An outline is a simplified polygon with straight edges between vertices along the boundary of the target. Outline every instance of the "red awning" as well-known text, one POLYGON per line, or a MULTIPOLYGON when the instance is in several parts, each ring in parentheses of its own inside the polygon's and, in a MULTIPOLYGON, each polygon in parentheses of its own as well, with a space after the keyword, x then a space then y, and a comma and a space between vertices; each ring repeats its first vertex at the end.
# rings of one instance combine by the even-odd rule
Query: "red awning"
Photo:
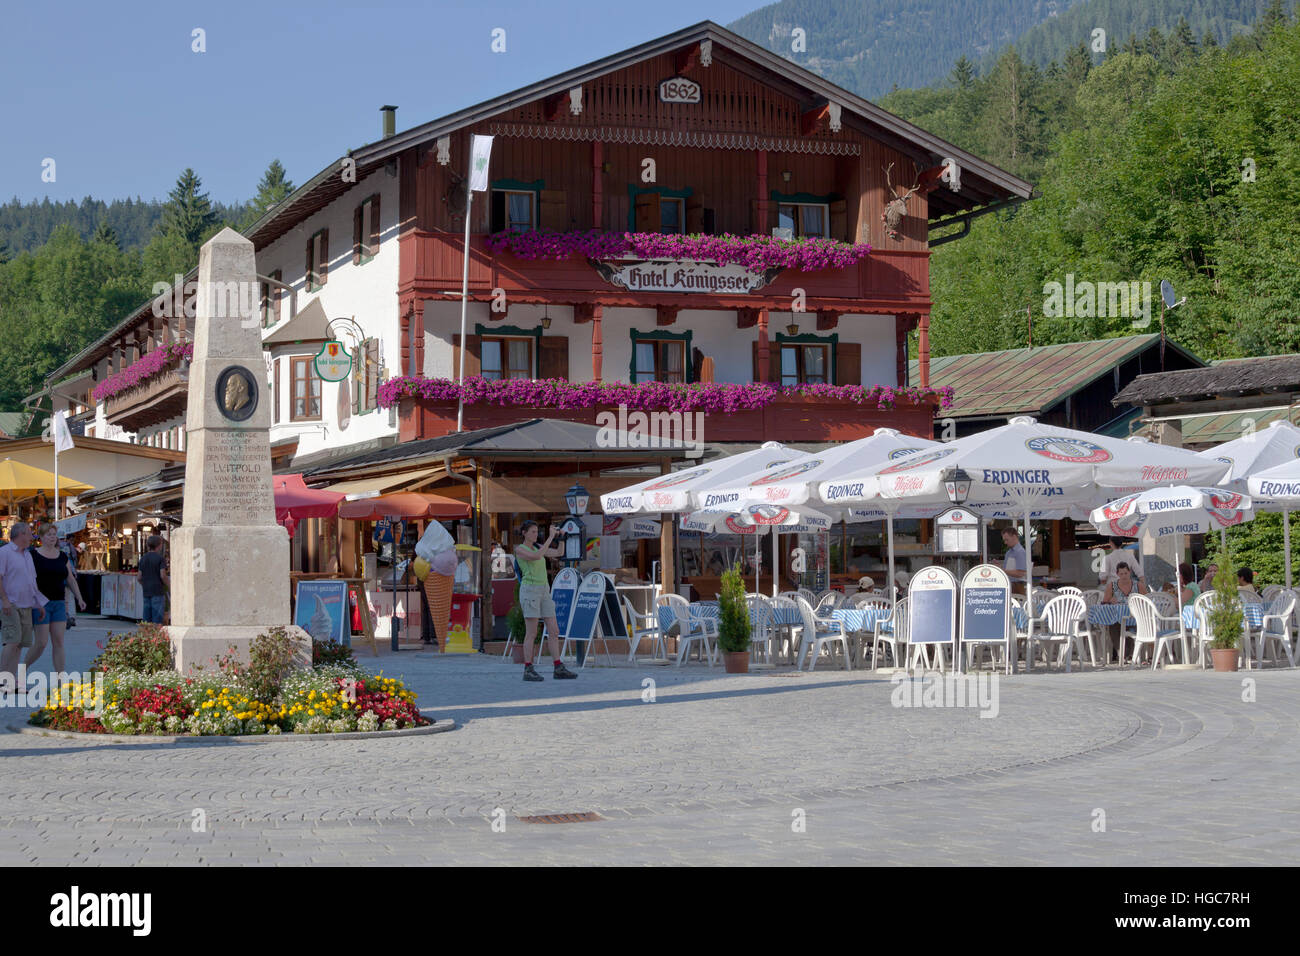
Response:
POLYGON ((277 522, 284 523, 289 519, 296 521, 308 518, 331 518, 337 516, 340 501, 344 500, 345 494, 307 488, 300 473, 273 476, 274 502, 277 522))
POLYGON ((345 502, 339 506, 338 513, 340 518, 356 520, 376 520, 387 517, 406 518, 432 518, 442 520, 450 520, 469 517, 470 509, 467 503, 435 494, 411 492, 402 492, 345 502))

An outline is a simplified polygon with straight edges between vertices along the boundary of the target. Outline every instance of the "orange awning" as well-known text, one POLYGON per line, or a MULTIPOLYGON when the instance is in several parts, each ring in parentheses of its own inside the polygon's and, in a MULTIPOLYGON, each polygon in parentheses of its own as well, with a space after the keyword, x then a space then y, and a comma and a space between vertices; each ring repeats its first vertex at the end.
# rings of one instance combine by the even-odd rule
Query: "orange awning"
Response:
POLYGON ((339 507, 339 517, 354 520, 376 520, 387 517, 406 518, 433 518, 441 520, 450 520, 470 517, 470 508, 466 503, 442 496, 428 493, 403 492, 344 502, 339 507))

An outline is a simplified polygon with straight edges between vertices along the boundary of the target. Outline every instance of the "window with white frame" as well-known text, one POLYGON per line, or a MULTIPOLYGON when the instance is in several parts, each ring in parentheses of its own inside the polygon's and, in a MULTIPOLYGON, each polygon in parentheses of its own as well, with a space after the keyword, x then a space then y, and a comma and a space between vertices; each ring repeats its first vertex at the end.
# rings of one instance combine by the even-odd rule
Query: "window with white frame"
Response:
POLYGON ((486 379, 533 379, 533 351, 534 339, 530 337, 495 337, 483 336, 480 344, 481 366, 481 376, 486 379))
POLYGON ((810 237, 828 237, 829 217, 829 205, 824 203, 779 203, 778 208, 778 225, 784 229, 789 228, 795 238, 810 237))

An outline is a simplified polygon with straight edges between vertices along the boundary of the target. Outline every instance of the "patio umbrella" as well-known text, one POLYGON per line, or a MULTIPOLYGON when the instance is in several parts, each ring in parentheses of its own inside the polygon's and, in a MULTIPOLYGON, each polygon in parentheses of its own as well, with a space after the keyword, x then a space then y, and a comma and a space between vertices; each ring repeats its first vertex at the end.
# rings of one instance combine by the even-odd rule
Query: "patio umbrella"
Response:
POLYGON ((1248 492, 1258 500, 1264 500, 1266 510, 1282 509, 1284 516, 1284 548, 1286 552, 1286 583, 1289 588, 1291 584, 1291 572, 1289 526, 1289 510, 1300 504, 1300 459, 1294 459, 1289 462, 1255 472, 1246 481, 1248 492))
MULTIPOLYGON (((1200 533, 1234 526, 1254 517, 1251 499, 1239 494, 1218 489, 1177 485, 1131 494, 1101 506, 1091 512, 1090 519, 1097 528, 1116 536, 1136 538, 1144 534, 1154 537, 1200 533)), ((1186 633, 1182 618, 1181 583, 1176 576, 1175 588, 1178 605, 1179 629, 1183 647, 1183 661, 1188 662, 1188 649, 1186 633)))
POLYGON ((57 479, 52 472, 15 460, 7 458, 0 462, 0 491, 8 494, 11 505, 14 501, 34 497, 42 493, 53 494, 56 487, 60 493, 74 495, 94 489, 92 485, 61 474, 57 479))
POLYGON ((801 456, 802 452, 774 442, 766 442, 761 447, 666 475, 661 475, 601 496, 602 509, 606 515, 679 513, 736 502, 739 498, 724 499, 726 494, 718 494, 717 489, 734 484, 743 476, 801 456))
MULTIPOLYGON (((852 485, 840 500, 867 503, 888 508, 888 502, 941 504, 949 500, 944 482, 949 467, 961 466, 971 479, 969 500, 982 503, 1001 502, 1006 511, 1018 507, 1023 515, 1027 543, 1032 513, 1092 502, 1100 493, 1123 494, 1176 483, 1215 484, 1227 471, 1225 464, 1207 460, 1188 450, 1137 440, 1125 440, 1042 424, 1029 417, 1015 417, 1006 424, 903 458, 883 468, 867 469, 844 484, 852 485)), ((1032 561, 1026 561, 1026 598, 1032 603, 1032 561)), ((829 490, 824 482, 819 491, 824 496, 829 490)))
MULTIPOLYGON (((1249 479, 1273 469, 1291 468, 1291 473, 1300 476, 1300 428, 1287 421, 1274 421, 1266 428, 1202 451, 1200 455, 1229 464, 1230 470, 1221 485, 1236 492, 1251 494, 1255 511, 1281 512, 1283 516, 1285 576, 1286 586, 1291 588, 1292 578, 1289 518, 1290 510, 1297 502, 1295 498, 1274 498, 1256 493, 1249 485, 1249 479)), ((1221 536, 1226 550, 1226 531, 1221 536)))
MULTIPOLYGON (((765 503, 793 506, 811 503, 816 507, 836 507, 844 492, 854 490, 855 478, 866 467, 884 464, 933 447, 939 447, 940 443, 899 433, 896 429, 877 428, 872 435, 828 449, 804 455, 749 476, 732 486, 718 489, 721 495, 735 494, 739 503, 765 503)), ((894 587, 893 521, 895 517, 931 517, 939 512, 899 515, 899 508, 880 507, 876 516, 868 517, 866 509, 852 509, 844 517, 846 521, 879 520, 885 522, 890 588, 894 587)))
POLYGON ((273 476, 273 489, 276 520, 287 527, 292 535, 296 522, 308 518, 337 518, 339 503, 347 496, 341 493, 309 488, 305 485, 301 473, 273 476))

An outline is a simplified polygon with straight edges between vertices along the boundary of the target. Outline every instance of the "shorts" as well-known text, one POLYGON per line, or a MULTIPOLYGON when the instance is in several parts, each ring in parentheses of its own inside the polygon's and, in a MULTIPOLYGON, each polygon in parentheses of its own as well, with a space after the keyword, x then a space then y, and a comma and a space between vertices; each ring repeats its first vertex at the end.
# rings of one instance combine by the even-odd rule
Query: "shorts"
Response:
POLYGON ((55 601, 51 600, 44 606, 45 616, 38 624, 46 625, 55 622, 67 622, 67 608, 66 601, 62 600, 55 601))
POLYGON ((556 609, 548 588, 538 585, 522 585, 520 589, 520 604, 525 619, 546 618, 553 618, 556 614, 556 609))
POLYGON ((12 611, 0 609, 0 632, 2 636, 0 643, 7 645, 13 643, 20 643, 23 648, 34 646, 33 613, 31 608, 14 607, 12 611))

